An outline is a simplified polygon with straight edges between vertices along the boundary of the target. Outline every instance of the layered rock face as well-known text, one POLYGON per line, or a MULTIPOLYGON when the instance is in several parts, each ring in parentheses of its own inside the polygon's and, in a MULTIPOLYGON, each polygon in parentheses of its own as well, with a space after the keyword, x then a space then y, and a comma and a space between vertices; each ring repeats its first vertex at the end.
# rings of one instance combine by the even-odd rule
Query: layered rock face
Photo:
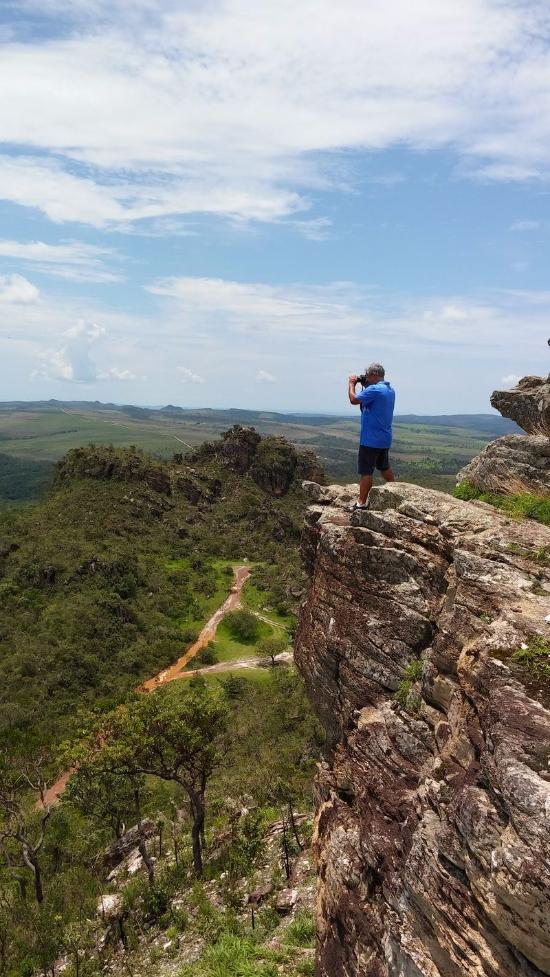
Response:
POLYGON ((308 511, 302 549, 313 579, 300 619, 295 655, 313 705, 327 732, 327 754, 317 773, 315 847, 319 866, 317 977, 511 977, 550 974, 550 746, 549 679, 543 676, 550 633, 550 529, 531 522, 516 523, 482 503, 465 503, 429 489, 398 483, 372 490, 369 510, 351 515, 347 508, 357 489, 308 485, 314 503, 308 511), (538 648, 537 671, 522 667, 512 655, 538 648))
POLYGON ((458 482, 467 481, 480 491, 513 494, 526 492, 544 496, 550 494, 550 378, 528 376, 522 379, 512 390, 492 392, 491 403, 505 417, 514 420, 527 434, 506 436, 492 442, 464 468, 457 475, 458 482))
POLYGON ((533 376, 529 376, 521 379, 515 387, 508 391, 495 391, 491 397, 491 405, 497 409, 503 416, 513 420, 525 431, 530 434, 543 434, 550 438, 550 376, 545 378, 533 376))
POLYGON ((550 439, 543 435, 508 435, 489 443, 484 450, 457 474, 458 482, 467 481, 475 487, 483 491, 511 494, 526 492, 544 496, 550 492, 550 439))

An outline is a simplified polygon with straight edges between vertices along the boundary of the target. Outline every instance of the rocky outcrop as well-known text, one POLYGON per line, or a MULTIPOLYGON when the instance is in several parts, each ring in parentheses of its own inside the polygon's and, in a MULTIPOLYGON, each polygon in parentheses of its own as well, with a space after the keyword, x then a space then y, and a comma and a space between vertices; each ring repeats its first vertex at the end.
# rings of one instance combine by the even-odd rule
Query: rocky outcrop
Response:
POLYGON ((252 428, 246 428, 239 425, 235 425, 222 435, 221 454, 224 463, 232 470, 238 474, 245 474, 249 469, 254 459, 257 448, 261 441, 260 435, 252 428))
POLYGON ((494 492, 507 495, 526 493, 545 497, 550 494, 550 378, 524 377, 511 391, 495 391, 491 397, 491 403, 503 416, 514 420, 528 434, 506 436, 493 441, 477 456, 457 474, 457 481, 469 483, 481 492, 494 492))
POLYGON ((156 830, 155 824, 150 819, 143 819, 140 825, 135 825, 126 832, 106 849, 103 856, 103 863, 106 868, 111 869, 117 866, 133 852, 137 849, 142 839, 147 839, 153 836, 156 830))
POLYGON ((56 465, 56 483, 63 483, 75 478, 82 477, 105 481, 115 481, 134 482, 147 486, 155 492, 167 496, 172 494, 170 472, 167 466, 146 455, 137 448, 114 448, 110 446, 87 445, 70 450, 56 465))
POLYGON ((495 391, 491 397, 491 403, 504 417, 512 419, 525 431, 530 434, 543 434, 550 438, 550 377, 527 376, 520 380, 515 387, 508 391, 495 391))
POLYGON ((298 487, 304 479, 324 482, 324 473, 314 453, 310 451, 299 451, 282 436, 270 436, 262 438, 253 428, 236 425, 224 433, 220 442, 205 443, 187 457, 189 462, 198 463, 213 459, 219 458, 225 467, 240 475, 247 475, 265 492, 276 497, 284 496, 294 487, 298 487))
POLYGON ((550 493, 550 439, 542 435, 509 435, 491 442, 466 466, 457 474, 458 482, 466 481, 481 491, 510 494, 528 492, 542 496, 550 493))
POLYGON ((325 725, 328 747, 316 780, 317 813, 314 840, 319 870, 317 977, 530 977, 550 973, 550 730, 548 660, 550 633, 550 530, 533 522, 515 522, 482 503, 465 503, 429 489, 399 483, 372 490, 369 510, 350 515, 346 504, 355 497, 355 488, 308 486, 314 501, 307 515, 302 549, 313 579, 299 622, 295 656, 315 711, 325 725), (533 648, 532 667, 521 666, 514 653, 528 659, 533 648))

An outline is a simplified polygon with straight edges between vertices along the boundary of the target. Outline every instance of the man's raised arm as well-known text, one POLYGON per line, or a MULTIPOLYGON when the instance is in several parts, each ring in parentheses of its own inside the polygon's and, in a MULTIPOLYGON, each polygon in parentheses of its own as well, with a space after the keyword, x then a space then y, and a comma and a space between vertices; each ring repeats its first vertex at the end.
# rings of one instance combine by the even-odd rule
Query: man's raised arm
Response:
POLYGON ((349 400, 352 405, 358 405, 362 402, 358 399, 355 394, 355 388, 359 378, 355 375, 350 375, 348 383, 348 392, 349 400))

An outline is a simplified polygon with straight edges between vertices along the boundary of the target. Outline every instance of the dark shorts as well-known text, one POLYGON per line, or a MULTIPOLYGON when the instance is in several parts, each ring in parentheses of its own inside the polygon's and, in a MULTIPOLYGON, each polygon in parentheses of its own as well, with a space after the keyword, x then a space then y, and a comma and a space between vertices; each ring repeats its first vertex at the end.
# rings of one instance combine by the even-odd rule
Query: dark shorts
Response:
POLYGON ((358 474, 361 476, 372 475, 375 468, 380 471, 384 471, 390 468, 389 453, 389 449, 386 448, 382 449, 360 445, 358 455, 358 474))

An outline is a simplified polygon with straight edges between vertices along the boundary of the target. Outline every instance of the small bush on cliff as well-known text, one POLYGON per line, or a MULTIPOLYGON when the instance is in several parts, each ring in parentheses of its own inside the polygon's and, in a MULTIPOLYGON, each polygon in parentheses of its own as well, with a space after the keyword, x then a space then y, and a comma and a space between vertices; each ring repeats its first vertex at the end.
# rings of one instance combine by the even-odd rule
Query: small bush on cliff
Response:
POLYGON ((496 508, 501 509, 510 515, 520 518, 531 518, 545 525, 550 525, 550 500, 527 492, 518 494, 504 495, 482 491, 473 486, 470 482, 464 481, 457 486, 454 492, 455 497, 464 501, 478 500, 492 505, 496 508))
POLYGON ((550 643, 541 635, 532 635, 527 642, 514 652, 512 656, 515 661, 524 666, 534 673, 537 677, 550 678, 550 643))
POLYGON ((411 661, 407 666, 405 670, 405 676, 399 685, 395 693, 395 699, 403 709, 411 713, 415 713, 419 710, 421 702, 420 696, 413 691, 414 685, 421 680, 423 667, 423 658, 418 658, 411 661))

